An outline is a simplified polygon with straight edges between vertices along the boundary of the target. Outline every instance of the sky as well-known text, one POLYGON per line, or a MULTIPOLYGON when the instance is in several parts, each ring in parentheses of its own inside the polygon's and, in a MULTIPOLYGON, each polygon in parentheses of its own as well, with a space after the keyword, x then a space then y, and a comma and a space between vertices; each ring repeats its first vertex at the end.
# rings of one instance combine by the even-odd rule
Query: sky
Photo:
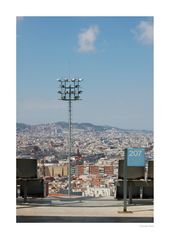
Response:
POLYGON ((82 100, 72 104, 72 122, 87 122, 102 125, 108 125, 128 129, 140 129, 153 130, 153 17, 16 17, 17 28, 16 32, 17 48, 16 46, 17 67, 17 122, 31 124, 48 123, 62 121, 68 121, 68 102, 61 101, 58 94, 59 86, 56 79, 68 77, 72 78, 76 77, 84 79, 81 84, 83 92, 81 96, 82 100))

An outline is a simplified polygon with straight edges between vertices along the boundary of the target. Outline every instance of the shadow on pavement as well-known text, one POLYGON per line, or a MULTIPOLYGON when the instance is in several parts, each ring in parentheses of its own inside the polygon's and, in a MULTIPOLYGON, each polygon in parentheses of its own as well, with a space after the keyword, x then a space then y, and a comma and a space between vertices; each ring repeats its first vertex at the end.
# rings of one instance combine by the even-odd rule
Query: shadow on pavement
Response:
MULTIPOLYGON (((62 203, 58 204, 56 203, 45 205, 47 204, 36 204, 30 203, 24 206, 24 204, 21 204, 17 206, 17 209, 31 208, 36 207, 70 207, 74 208, 72 207, 81 208, 95 208, 110 207, 122 207, 122 204, 118 205, 78 205, 75 203, 74 202, 75 205, 73 205, 73 203, 64 203, 60 204, 62 203)), ((80 204, 80 202, 76 202, 79 204, 80 204)))
MULTIPOLYGON (((27 202, 28 203, 24 203, 23 199, 17 200, 17 209, 27 208, 38 207, 64 207, 91 208, 95 208, 106 207, 104 208, 111 207, 122 207, 123 205, 123 201, 117 200, 103 200, 103 198, 100 204, 100 200, 92 199, 89 200, 85 199, 77 199, 71 200, 63 199, 61 200, 57 198, 51 198, 51 200, 47 199, 49 200, 33 199, 29 198, 27 202)), ((153 200, 136 200, 134 199, 131 204, 128 204, 129 207, 134 206, 140 206, 149 205, 153 205, 153 200)))
POLYGON ((154 222, 153 217, 71 217, 61 216, 63 217, 57 216, 17 216, 16 221, 18 223, 31 223, 35 222, 50 223, 152 223, 154 222))

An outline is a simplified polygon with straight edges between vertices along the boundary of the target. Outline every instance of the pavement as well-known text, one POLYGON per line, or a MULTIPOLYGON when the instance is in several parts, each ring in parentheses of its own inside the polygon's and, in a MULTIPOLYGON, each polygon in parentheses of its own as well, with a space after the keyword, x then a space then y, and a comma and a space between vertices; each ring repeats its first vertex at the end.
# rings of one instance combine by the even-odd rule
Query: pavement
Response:
POLYGON ((133 199, 132 204, 127 206, 127 212, 123 212, 123 200, 117 200, 112 197, 101 198, 69 197, 49 197, 45 198, 29 198, 25 204, 22 198, 17 198, 16 219, 17 222, 74 222, 78 223, 84 222, 88 223, 89 222, 133 222, 144 223, 142 222, 151 223, 154 221, 153 216, 153 200, 147 200, 133 199))

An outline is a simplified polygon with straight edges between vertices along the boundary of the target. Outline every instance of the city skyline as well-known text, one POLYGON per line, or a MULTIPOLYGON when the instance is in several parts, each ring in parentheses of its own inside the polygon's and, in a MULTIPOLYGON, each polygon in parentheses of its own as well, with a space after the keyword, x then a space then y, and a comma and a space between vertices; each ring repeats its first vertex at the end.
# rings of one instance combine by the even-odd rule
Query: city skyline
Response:
POLYGON ((130 129, 140 129, 153 130, 153 17, 23 17, 17 19, 17 122, 29 124, 34 124, 49 123, 68 120, 68 105, 60 101, 57 93, 59 85, 56 80, 57 78, 66 77, 72 78, 76 77, 83 78, 82 87, 83 92, 82 97, 82 101, 73 103, 73 122, 87 122, 99 125, 109 125, 115 127, 130 129))

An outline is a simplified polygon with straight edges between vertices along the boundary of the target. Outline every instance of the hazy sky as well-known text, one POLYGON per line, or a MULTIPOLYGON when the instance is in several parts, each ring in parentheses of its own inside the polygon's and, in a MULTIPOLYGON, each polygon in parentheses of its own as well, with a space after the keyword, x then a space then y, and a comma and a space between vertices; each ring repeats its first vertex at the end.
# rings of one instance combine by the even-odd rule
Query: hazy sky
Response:
POLYGON ((81 101, 73 103, 73 114, 72 118, 74 122, 87 122, 104 125, 109 125, 123 128, 136 129, 153 129, 153 18, 149 17, 18 17, 17 22, 17 122, 30 124, 47 123, 68 120, 68 102, 59 101, 57 78, 66 77, 76 77, 83 78, 82 87, 83 92, 81 101))

